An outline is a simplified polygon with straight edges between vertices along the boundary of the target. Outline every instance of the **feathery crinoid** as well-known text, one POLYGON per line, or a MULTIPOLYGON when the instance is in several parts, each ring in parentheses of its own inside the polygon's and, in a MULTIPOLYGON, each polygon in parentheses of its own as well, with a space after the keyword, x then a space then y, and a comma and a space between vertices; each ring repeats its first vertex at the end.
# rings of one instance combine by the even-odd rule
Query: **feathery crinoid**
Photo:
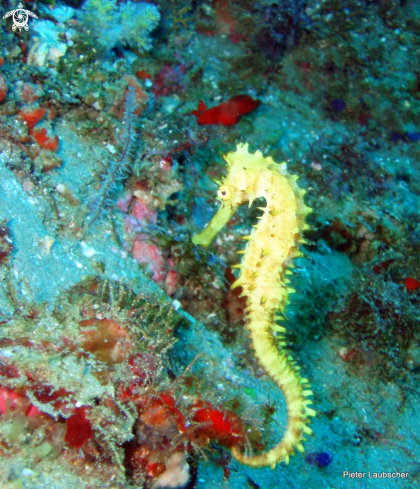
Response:
POLYGON ((123 128, 122 134, 119 140, 121 148, 117 158, 108 162, 107 166, 102 176, 102 182, 94 206, 94 212, 90 214, 83 227, 82 236, 86 234, 108 206, 113 204, 111 197, 113 191, 117 190, 118 183, 125 179, 130 170, 133 154, 133 150, 136 140, 136 134, 134 126, 134 112, 136 108, 134 88, 130 87, 127 89, 125 108, 122 124, 123 128))

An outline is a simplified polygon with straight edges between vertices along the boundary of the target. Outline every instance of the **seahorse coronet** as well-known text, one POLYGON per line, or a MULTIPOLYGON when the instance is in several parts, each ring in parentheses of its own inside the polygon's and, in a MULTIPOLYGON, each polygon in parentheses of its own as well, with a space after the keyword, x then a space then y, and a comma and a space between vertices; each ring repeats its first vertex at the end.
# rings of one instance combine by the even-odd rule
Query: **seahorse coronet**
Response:
POLYGON ((265 157, 260 151, 249 153, 248 144, 239 144, 236 150, 225 155, 228 173, 219 184, 218 195, 221 206, 206 228, 198 235, 193 236, 193 243, 205 247, 209 246, 218 233, 231 218, 238 207, 244 204, 251 206, 256 199, 265 198, 266 207, 260 207, 263 213, 250 235, 241 238, 246 241, 245 249, 237 253, 244 255, 241 263, 233 267, 240 271, 239 278, 231 285, 232 289, 240 286, 244 289, 240 295, 248 298, 245 310, 245 327, 249 332, 252 348, 259 364, 281 389, 287 402, 288 420, 286 431, 278 444, 264 453, 253 455, 244 454, 238 446, 231 447, 233 456, 241 463, 254 467, 274 466, 282 461, 287 465, 295 450, 303 451, 304 434, 310 435, 312 431, 307 425, 316 413, 310 406, 313 402, 307 397, 313 395, 308 379, 302 377, 299 368, 287 349, 284 339, 285 328, 275 322, 285 318, 285 309, 294 290, 289 279, 294 258, 304 256, 298 248, 305 241, 302 235, 310 226, 304 220, 311 211, 305 204, 303 198, 306 192, 298 186, 298 177, 288 172, 286 163, 277 163, 269 156, 265 157))

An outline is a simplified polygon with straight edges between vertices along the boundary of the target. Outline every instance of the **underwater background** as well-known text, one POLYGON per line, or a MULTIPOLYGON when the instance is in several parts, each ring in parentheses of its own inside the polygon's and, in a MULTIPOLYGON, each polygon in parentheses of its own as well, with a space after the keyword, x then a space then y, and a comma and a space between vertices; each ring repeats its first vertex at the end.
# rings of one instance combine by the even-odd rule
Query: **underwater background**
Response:
POLYGON ((0 58, 0 487, 5 489, 188 488, 411 488, 419 485, 420 308, 420 2, 412 0, 288 0, 36 1, 1 1, 0 58), (257 204, 241 207, 207 249, 193 244, 192 236, 202 231, 219 208, 216 184, 227 174, 224 156, 242 143, 287 167, 305 193, 305 205, 311 208, 301 256, 285 264, 294 290, 281 323, 287 328, 286 345, 311 385, 314 415, 302 452, 274 468, 252 468, 235 461, 230 450, 238 446, 248 453, 262 453, 278 443, 287 427, 287 405, 282 392, 258 364, 244 326, 246 298, 231 286, 237 277, 238 254, 261 213, 257 204))

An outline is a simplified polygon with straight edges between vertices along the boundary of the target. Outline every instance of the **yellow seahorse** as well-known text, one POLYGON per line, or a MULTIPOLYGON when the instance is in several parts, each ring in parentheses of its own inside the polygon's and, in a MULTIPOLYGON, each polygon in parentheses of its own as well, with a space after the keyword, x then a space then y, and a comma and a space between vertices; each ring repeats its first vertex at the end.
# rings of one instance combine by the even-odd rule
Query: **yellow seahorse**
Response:
POLYGON ((297 177, 288 174, 286 163, 276 164, 270 156, 265 158, 259 150, 254 154, 248 152, 248 145, 239 144, 236 151, 223 156, 227 163, 228 175, 219 185, 218 196, 222 206, 202 233, 193 237, 192 243, 207 247, 232 216, 239 206, 248 202, 250 207, 255 199, 263 197, 267 206, 259 208, 264 212, 250 236, 244 237, 248 242, 244 250, 237 252, 244 255, 242 262, 234 267, 240 269, 240 275, 231 288, 242 286, 242 295, 247 297, 246 325, 258 363, 281 389, 287 401, 288 421, 287 429, 280 443, 268 451, 257 455, 245 455, 236 446, 232 450, 233 456, 242 463, 253 467, 274 466, 282 461, 289 464, 289 456, 294 454, 294 449, 304 452, 301 440, 313 431, 307 426, 310 416, 315 416, 315 411, 308 406, 313 402, 306 398, 312 394, 308 380, 300 376, 299 369, 286 349, 284 338, 285 328, 276 324, 276 312, 283 314, 288 301, 288 295, 293 292, 288 277, 293 258, 303 255, 298 249, 299 244, 304 242, 302 232, 309 227, 304 219, 311 210, 303 202, 304 191, 296 184, 297 177))

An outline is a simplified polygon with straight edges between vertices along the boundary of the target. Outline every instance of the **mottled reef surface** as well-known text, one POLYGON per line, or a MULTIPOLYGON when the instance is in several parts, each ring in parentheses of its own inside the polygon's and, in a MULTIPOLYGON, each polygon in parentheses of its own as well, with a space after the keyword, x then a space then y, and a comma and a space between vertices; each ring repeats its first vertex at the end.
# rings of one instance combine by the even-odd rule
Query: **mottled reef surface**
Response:
MULTIPOLYGON (((419 483, 420 430, 418 420, 420 359, 420 6, 417 1, 229 0, 132 2, 67 1, 23 2, 38 18, 28 17, 29 30, 13 28, 13 14, 1 21, 0 44, 0 486, 5 489, 170 488, 410 488, 419 483), (243 142, 286 165, 307 192, 304 203, 312 209, 303 257, 295 260, 292 279, 295 290, 284 321, 289 349, 312 386, 315 416, 302 453, 274 469, 250 469, 233 460, 229 449, 238 445, 253 454, 278 443, 287 423, 286 404, 281 392, 255 361, 243 323, 245 302, 230 286, 235 278, 238 255, 261 210, 241 208, 207 250, 192 245, 192 235, 201 231, 218 209, 216 180, 226 174, 223 156, 243 142), (382 478, 399 472, 407 477, 382 478)), ((15 2, 3 1, 1 17, 18 8, 15 2)))

